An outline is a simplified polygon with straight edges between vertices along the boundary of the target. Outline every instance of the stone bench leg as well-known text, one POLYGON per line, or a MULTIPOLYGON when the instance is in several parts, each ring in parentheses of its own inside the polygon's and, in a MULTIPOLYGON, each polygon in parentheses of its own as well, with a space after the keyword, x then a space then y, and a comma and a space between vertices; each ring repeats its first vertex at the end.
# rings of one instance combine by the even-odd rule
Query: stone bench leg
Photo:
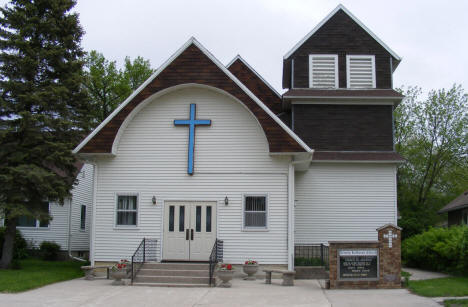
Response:
POLYGON ((271 280, 272 272, 265 272, 265 279, 266 277, 265 282, 267 284, 271 284, 271 280))
POLYGON ((85 274, 85 280, 94 280, 94 271, 91 267, 90 269, 83 269, 85 274))
POLYGON ((294 286, 294 280, 295 274, 293 273, 283 273, 282 276, 283 280, 282 285, 285 286, 294 286))

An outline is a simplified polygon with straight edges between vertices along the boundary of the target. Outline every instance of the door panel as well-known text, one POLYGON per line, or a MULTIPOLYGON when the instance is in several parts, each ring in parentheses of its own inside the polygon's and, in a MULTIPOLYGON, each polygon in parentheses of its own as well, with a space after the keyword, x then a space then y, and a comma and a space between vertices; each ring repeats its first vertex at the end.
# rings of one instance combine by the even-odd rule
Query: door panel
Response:
POLYGON ((189 220, 187 216, 188 209, 187 204, 179 203, 169 203, 165 206, 164 240, 163 259, 172 260, 187 260, 189 256, 190 241, 186 239, 186 233, 185 229, 187 225, 185 225, 189 220))
POLYGON ((175 260, 208 261, 212 248, 216 238, 216 202, 167 202, 164 211, 164 217, 163 260, 175 260))

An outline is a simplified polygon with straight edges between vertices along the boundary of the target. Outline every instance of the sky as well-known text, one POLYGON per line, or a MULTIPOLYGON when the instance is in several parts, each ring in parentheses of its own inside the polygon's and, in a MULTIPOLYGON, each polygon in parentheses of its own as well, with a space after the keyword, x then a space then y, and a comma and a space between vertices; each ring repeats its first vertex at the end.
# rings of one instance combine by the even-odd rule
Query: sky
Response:
MULTIPOLYGON (((394 74, 394 87, 413 85, 421 86, 424 91, 450 87, 455 82, 468 89, 468 17, 468 1, 422 1, 394 0, 390 1, 372 0, 333 1, 329 0, 245 0, 227 1, 204 0, 188 1, 168 0, 164 1, 146 0, 79 0, 75 9, 80 15, 80 20, 85 32, 82 43, 85 50, 96 50, 103 53, 105 57, 122 65, 125 56, 141 56, 150 60, 153 67, 158 67, 192 36, 198 40, 219 60, 226 65, 238 53, 275 88, 281 93, 285 91, 281 86, 283 56, 337 6, 340 2, 403 59, 394 74)), ((8 1, 0 0, 2 5, 8 1)))

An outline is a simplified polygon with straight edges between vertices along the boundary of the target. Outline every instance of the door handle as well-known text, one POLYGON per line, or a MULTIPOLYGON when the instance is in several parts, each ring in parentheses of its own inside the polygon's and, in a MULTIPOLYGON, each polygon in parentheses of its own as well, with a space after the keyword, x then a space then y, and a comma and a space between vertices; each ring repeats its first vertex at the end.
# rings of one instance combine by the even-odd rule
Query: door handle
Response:
POLYGON ((189 229, 186 229, 186 240, 189 240, 189 229))
POLYGON ((194 240, 194 231, 195 230, 191 229, 191 240, 194 240))

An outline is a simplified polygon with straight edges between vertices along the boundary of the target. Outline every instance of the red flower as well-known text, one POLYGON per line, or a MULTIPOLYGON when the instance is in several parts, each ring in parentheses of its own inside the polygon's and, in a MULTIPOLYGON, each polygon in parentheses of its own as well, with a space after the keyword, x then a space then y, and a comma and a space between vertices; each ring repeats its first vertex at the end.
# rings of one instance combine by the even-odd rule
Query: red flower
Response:
POLYGON ((249 262, 250 261, 245 261, 245 264, 248 264, 249 262))
POLYGON ((228 264, 226 268, 228 270, 232 270, 232 265, 230 264, 228 264))

